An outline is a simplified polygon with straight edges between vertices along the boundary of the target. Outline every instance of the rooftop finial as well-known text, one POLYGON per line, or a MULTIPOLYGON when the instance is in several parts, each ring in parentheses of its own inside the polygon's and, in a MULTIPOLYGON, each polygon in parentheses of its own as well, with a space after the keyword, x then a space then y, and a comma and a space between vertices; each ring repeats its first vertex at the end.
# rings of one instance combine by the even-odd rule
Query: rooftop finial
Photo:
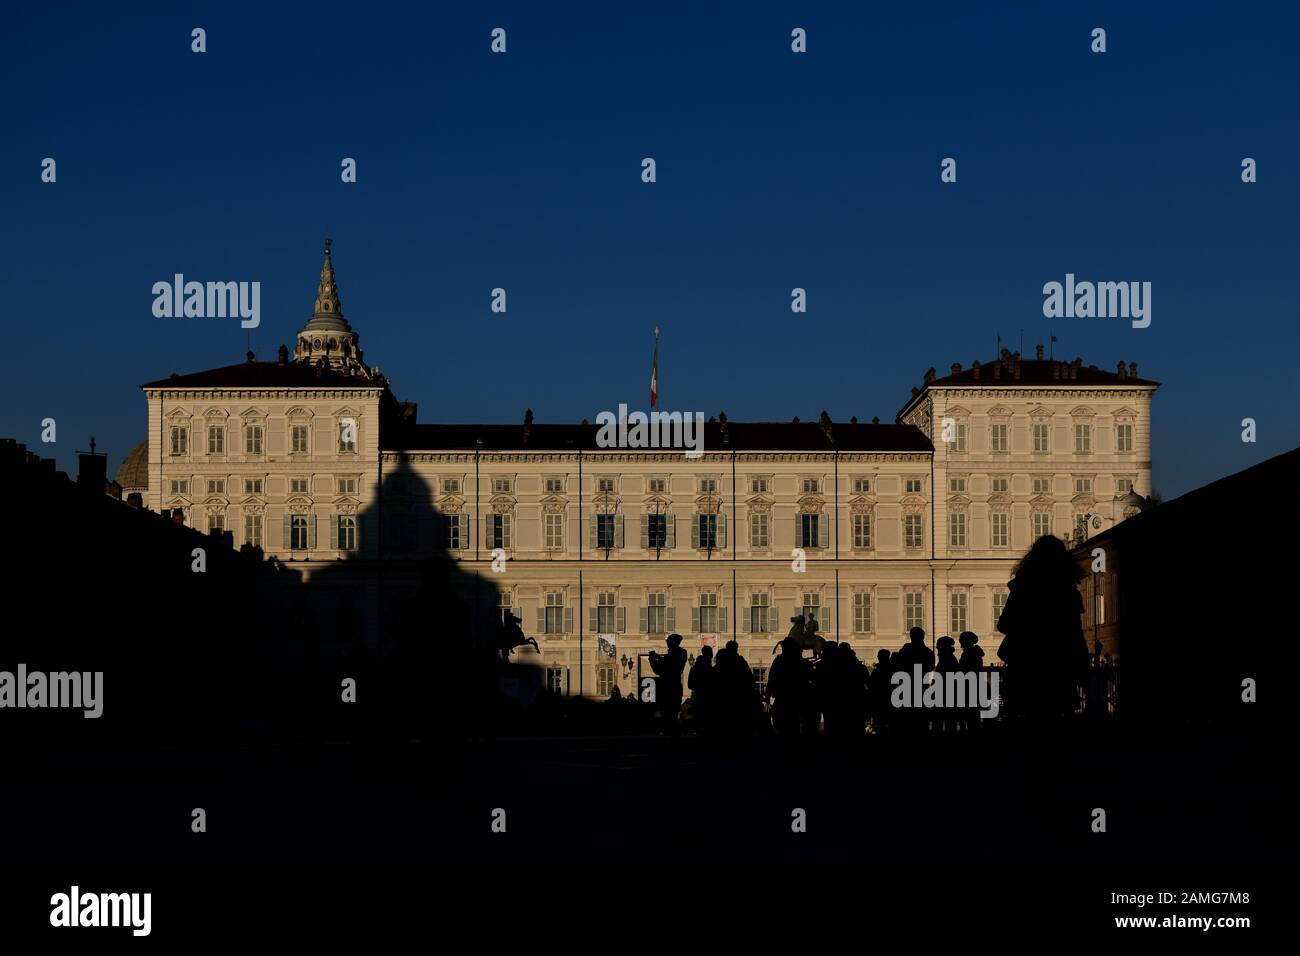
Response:
POLYGON ((326 256, 330 256, 330 247, 332 243, 332 238, 328 236, 325 239, 325 249, 324 251, 326 256))

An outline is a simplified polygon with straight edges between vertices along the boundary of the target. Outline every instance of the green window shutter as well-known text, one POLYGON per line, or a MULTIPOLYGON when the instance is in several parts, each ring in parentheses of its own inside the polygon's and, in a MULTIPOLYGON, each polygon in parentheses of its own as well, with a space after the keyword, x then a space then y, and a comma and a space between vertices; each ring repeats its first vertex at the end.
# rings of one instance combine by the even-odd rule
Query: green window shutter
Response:
POLYGON ((644 634, 648 632, 648 612, 647 608, 643 607, 639 609, 639 633, 644 634))
POLYGON ((494 515, 488 514, 483 516, 483 537, 482 539, 484 548, 491 549, 497 547, 493 534, 493 525, 494 515))
POLYGON ((598 515, 591 515, 589 519, 589 547, 594 550, 598 547, 598 515))
POLYGON ((462 549, 467 549, 469 546, 470 522, 468 514, 463 513, 459 516, 460 524, 460 545, 462 549))
POLYGON ((499 546, 507 550, 511 550, 513 546, 512 541, 512 531, 513 517, 510 513, 502 516, 502 531, 501 542, 499 546))
POLYGON ((676 631, 676 621, 675 608, 670 606, 666 610, 666 621, 667 631, 671 633, 676 631))
POLYGON ((691 632, 694 633, 700 633, 700 609, 697 607, 692 607, 691 611, 692 615, 691 632))
POLYGON ((741 614, 740 625, 741 632, 746 634, 750 633, 750 627, 751 613, 749 613, 747 608, 738 609, 741 614))
POLYGON ((824 635, 832 635, 834 632, 834 604, 832 603, 820 608, 821 617, 825 620, 819 620, 819 630, 824 635))
POLYGON ((598 612, 595 606, 589 608, 589 630, 594 633, 598 631, 598 612))
POLYGON ((697 549, 700 547, 700 515, 693 515, 691 523, 691 547, 697 549))
POLYGON ((626 611, 625 607, 621 605, 617 607, 616 616, 616 630, 621 633, 626 631, 626 611))
POLYGON ((574 629, 574 622, 573 607, 566 607, 564 610, 564 629, 565 633, 573 633, 574 629))
POLYGON ((670 513, 666 515, 666 525, 665 548, 670 549, 675 548, 675 525, 676 519, 675 514, 670 513))
POLYGON ((330 540, 328 543, 328 549, 339 549, 339 531, 340 519, 337 514, 331 517, 331 525, 330 540))
POLYGON ((541 599, 543 603, 538 609, 537 614, 537 634, 545 633, 546 628, 545 611, 545 596, 543 595, 541 599))
POLYGON ((830 516, 823 514, 817 516, 818 539, 817 542, 819 548, 826 548, 829 546, 830 516))
POLYGON ((649 515, 644 514, 640 516, 640 547, 643 549, 649 549, 649 515))
POLYGON ((291 549, 292 521, 292 515, 286 514, 283 520, 283 546, 286 551, 291 549))
POLYGON ((718 627, 720 633, 726 633, 727 629, 727 607, 719 607, 718 612, 718 627))
POLYGON ((317 522, 315 513, 308 516, 307 526, 308 532, 308 550, 315 550, 317 546, 317 533, 316 535, 317 522))
POLYGON ((622 549, 624 546, 624 516, 620 514, 615 516, 615 547, 622 549))
POLYGON ((717 547, 721 549, 727 547, 727 520, 725 514, 719 513, 717 516, 717 547))

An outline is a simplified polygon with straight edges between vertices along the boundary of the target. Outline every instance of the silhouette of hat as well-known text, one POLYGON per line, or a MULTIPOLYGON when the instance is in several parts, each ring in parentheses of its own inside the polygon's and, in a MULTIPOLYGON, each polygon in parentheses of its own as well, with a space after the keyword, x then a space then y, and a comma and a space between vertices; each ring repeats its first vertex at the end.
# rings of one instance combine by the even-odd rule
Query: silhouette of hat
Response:
POLYGON ((681 644, 683 639, 681 635, 676 633, 667 635, 666 642, 669 647, 675 647, 681 644))
POLYGON ((959 642, 962 647, 968 647, 978 643, 978 638, 975 633, 968 631, 963 631, 959 636, 959 642))
POLYGON ((952 637, 945 635, 939 638, 936 642, 936 646, 942 648, 951 648, 956 645, 952 637))

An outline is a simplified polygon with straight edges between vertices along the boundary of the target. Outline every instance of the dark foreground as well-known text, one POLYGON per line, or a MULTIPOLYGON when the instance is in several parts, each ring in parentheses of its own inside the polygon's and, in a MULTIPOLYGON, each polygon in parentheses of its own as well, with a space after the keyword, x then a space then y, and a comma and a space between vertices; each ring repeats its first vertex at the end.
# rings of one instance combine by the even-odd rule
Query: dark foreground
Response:
POLYGON ((470 918, 457 899, 493 908, 556 894, 574 906, 599 908, 618 899, 696 901, 713 893, 753 891, 755 903, 791 890, 843 904, 853 901, 1025 923, 1050 919, 1088 930, 1113 925, 1112 916, 1140 912, 1109 905, 1112 891, 1252 891, 1252 906, 1199 908, 1220 916, 1258 913, 1268 872, 1282 861, 1283 845, 1274 829, 1283 796, 1265 748, 1236 733, 1124 734, 1113 728, 1030 741, 1014 739, 1003 730, 971 739, 870 737, 857 741, 757 739, 725 743, 693 738, 532 739, 459 746, 342 744, 50 752, 10 750, 3 796, 7 892, 0 917, 11 930, 46 928, 50 896, 76 882, 103 890, 148 889, 154 893, 154 935, 185 939, 199 927, 220 934, 234 906, 241 920, 279 925, 299 897, 330 910, 329 926, 362 930, 374 918, 394 927, 447 906, 446 919, 470 918), (206 810, 207 833, 191 832, 191 811, 206 810), (1094 808, 1106 810, 1106 832, 1093 832, 1094 808), (504 832, 492 831, 497 810, 504 811, 504 832), (805 832, 793 832, 798 810, 806 821, 805 832))

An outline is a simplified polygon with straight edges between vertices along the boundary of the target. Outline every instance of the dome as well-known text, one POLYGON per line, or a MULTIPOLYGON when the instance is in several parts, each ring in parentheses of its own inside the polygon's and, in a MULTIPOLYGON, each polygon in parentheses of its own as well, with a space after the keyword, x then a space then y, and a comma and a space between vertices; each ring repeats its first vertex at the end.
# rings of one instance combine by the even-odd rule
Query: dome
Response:
POLYGON ((116 481, 123 489, 148 488, 148 444, 147 440, 140 443, 132 449, 120 464, 116 474, 116 481))

